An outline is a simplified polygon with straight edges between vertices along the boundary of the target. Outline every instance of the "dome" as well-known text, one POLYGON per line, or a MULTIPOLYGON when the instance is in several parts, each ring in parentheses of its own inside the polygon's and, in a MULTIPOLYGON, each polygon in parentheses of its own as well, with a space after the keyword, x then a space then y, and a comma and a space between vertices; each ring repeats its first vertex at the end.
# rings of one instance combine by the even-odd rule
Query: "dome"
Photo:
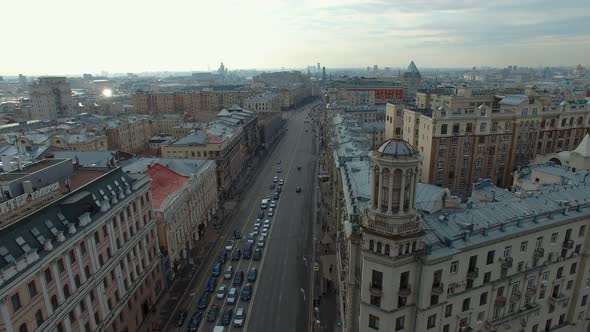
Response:
POLYGON ((380 145, 377 151, 383 155, 400 156, 412 156, 417 154, 417 151, 407 142, 403 140, 397 139, 389 139, 380 145))

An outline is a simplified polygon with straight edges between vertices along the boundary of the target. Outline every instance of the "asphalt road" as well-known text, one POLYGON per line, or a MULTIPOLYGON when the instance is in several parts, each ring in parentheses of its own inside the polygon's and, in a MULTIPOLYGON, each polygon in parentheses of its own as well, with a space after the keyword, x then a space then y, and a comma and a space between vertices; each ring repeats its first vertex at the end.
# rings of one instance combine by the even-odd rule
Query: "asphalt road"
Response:
MULTIPOLYGON (((309 324, 309 288, 312 248, 311 228, 315 167, 317 158, 314 133, 311 124, 304 124, 313 103, 298 110, 291 111, 287 127, 287 132, 264 162, 260 171, 246 192, 242 201, 238 204, 234 219, 212 251, 211 257, 202 268, 211 271, 218 255, 222 252, 234 229, 240 229, 243 238, 236 243, 233 249, 242 248, 260 210, 260 201, 275 191, 269 188, 274 176, 284 179, 285 184, 273 217, 267 218, 271 220, 270 232, 264 248, 262 260, 258 261, 241 259, 237 261, 228 260, 224 266, 232 265, 235 271, 243 271, 245 275, 250 268, 257 268, 259 277, 253 284, 254 290, 252 298, 245 302, 240 299, 233 305, 227 304, 227 297, 221 300, 215 298, 214 292, 205 311, 198 331, 212 331, 215 325, 220 325, 221 315, 226 308, 232 308, 235 314, 236 308, 243 307, 246 311, 244 327, 240 328, 232 325, 226 326, 225 331, 307 331, 309 324), (213 304, 219 305, 221 310, 215 322, 206 322, 206 315, 213 304), (301 193, 295 193, 298 186, 302 188, 301 193), (282 173, 277 173, 277 167, 282 167, 282 173), (301 170, 297 170, 298 165, 302 165, 301 170), (281 165, 276 164, 281 159, 281 165)), ((196 304, 200 296, 204 292, 209 273, 204 273, 205 277, 198 280, 190 291, 190 300, 181 307, 189 313, 187 319, 181 328, 172 328, 174 321, 167 330, 176 331, 186 331, 191 315, 198 310, 196 304)), ((232 280, 223 280, 223 271, 216 286, 226 285, 228 291, 232 286, 232 280)), ((237 287, 239 296, 246 281, 237 287)))

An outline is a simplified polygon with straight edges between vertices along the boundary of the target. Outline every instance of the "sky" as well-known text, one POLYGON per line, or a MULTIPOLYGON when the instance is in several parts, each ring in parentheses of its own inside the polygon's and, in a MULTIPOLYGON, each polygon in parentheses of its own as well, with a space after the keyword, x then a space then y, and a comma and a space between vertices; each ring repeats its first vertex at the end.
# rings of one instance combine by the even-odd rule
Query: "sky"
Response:
POLYGON ((586 62, 590 53, 590 13, 587 0, 297 0, 140 0, 103 0, 91 1, 69 0, 20 0, 2 2, 3 33, 0 51, 0 75, 54 75, 108 72, 115 73, 154 71, 197 71, 217 68, 222 60, 229 69, 304 68, 319 62, 328 68, 379 66, 406 67, 413 59, 418 67, 527 66, 573 65, 586 62))

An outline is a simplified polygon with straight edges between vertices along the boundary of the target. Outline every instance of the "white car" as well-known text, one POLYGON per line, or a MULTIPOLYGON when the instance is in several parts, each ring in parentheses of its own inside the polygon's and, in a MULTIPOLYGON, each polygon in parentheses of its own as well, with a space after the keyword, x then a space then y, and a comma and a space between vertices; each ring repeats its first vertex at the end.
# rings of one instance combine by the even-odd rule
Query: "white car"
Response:
POLYGON ((274 176, 276 177, 273 177, 273 183, 276 183, 278 181, 278 177, 274 176))
POLYGON ((274 212, 273 208, 270 208, 267 213, 268 218, 269 217, 272 217, 274 213, 274 212))
POLYGON ((268 235, 268 228, 263 228, 261 234, 263 236, 266 238, 268 235))
POLYGON ((247 241, 249 244, 253 244, 255 242, 256 236, 255 234, 251 233, 250 233, 248 237, 247 241))
POLYGON ((270 203, 270 208, 275 208, 276 206, 276 201, 272 200, 270 203))
POLYGON ((264 221, 264 226, 262 227, 270 227, 270 221, 271 220, 267 219, 264 221))
POLYGON ((261 248, 265 246, 265 238, 264 236, 260 237, 257 245, 257 246, 261 248))
POLYGON ((261 221, 257 220, 254 225, 254 228, 259 228, 261 225, 261 221))
POLYGON ((226 245, 225 249, 228 251, 232 251, 234 247, 234 243, 236 243, 232 240, 229 240, 226 245))
POLYGON ((279 180, 279 185, 284 185, 284 180, 282 179, 279 180))
POLYGON ((242 327, 244 322, 245 315, 245 311, 243 307, 239 307, 236 311, 234 316, 234 320, 233 321, 234 327, 242 327))
POLYGON ((232 287, 229 292, 228 294, 227 301, 228 304, 235 304, 236 300, 237 300, 238 294, 237 288, 233 287, 232 287))
POLYGON ((255 227, 251 233, 252 234, 255 236, 258 236, 259 234, 259 229, 255 227))
POLYGON ((218 289, 218 290, 216 294, 216 298, 219 299, 223 299, 225 296, 226 291, 226 287, 225 285, 221 285, 218 289))

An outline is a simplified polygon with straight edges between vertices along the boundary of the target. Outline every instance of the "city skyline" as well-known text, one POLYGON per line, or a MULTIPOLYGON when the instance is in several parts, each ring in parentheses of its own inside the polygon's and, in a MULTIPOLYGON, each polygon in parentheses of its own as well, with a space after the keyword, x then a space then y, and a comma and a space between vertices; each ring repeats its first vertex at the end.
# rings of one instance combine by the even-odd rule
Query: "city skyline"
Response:
POLYGON ((530 66, 572 66, 587 61, 584 57, 590 50, 590 27, 585 22, 589 16, 582 1, 573 0, 556 3, 547 1, 495 2, 491 4, 481 1, 415 1, 411 3, 396 1, 323 0, 298 3, 289 0, 281 1, 228 2, 212 3, 176 1, 172 3, 146 5, 139 2, 118 3, 112 0, 106 0, 98 7, 90 7, 68 0, 50 3, 24 1, 7 3, 3 6, 8 13, 29 13, 24 25, 20 16, 8 15, 6 26, 18 26, 16 33, 5 36, 4 45, 17 45, 15 51, 4 53, 0 71, 4 75, 30 74, 42 75, 111 72, 198 71, 217 68, 221 60, 231 69, 303 68, 318 61, 331 67, 364 67, 371 64, 405 68, 411 59, 422 67, 438 67, 445 68, 480 66, 503 67, 507 65, 530 66))

